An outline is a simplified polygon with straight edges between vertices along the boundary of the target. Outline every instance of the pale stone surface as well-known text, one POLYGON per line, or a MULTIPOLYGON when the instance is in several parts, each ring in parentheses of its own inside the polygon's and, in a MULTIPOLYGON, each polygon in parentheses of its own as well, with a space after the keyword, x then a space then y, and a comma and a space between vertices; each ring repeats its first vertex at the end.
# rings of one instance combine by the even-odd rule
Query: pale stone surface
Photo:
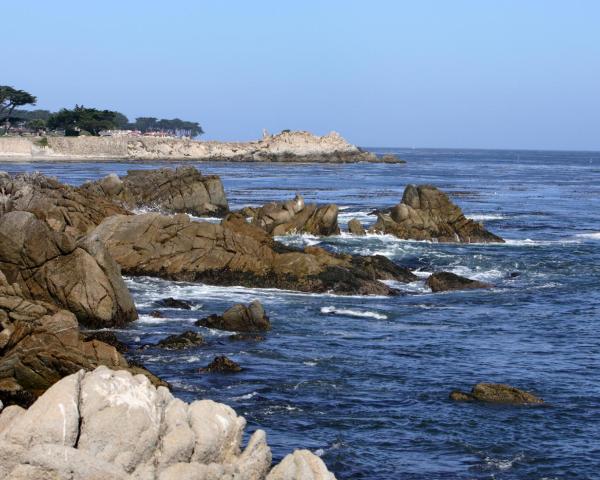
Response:
POLYGON ((46 480, 266 480, 335 480, 318 457, 306 450, 296 451, 271 471, 271 453, 263 430, 254 431, 242 453, 242 437, 246 422, 229 407, 209 400, 199 400, 189 405, 175 398, 163 387, 155 388, 145 377, 124 371, 114 371, 99 366, 94 372, 79 372, 59 381, 27 410, 16 407, 6 407, 0 415, 0 479, 46 480))
POLYGON ((275 135, 265 135, 261 140, 250 142, 195 141, 186 139, 141 137, 47 137, 48 146, 43 148, 36 146, 36 138, 16 138, 12 137, 0 138, 0 158, 11 160, 48 160, 66 158, 83 160, 88 159, 93 160, 105 158, 118 159, 156 160, 168 159, 226 161, 321 162, 341 163, 346 162, 389 162, 373 154, 362 151, 335 132, 322 136, 317 136, 305 131, 285 131, 275 135))
POLYGON ((329 471, 322 460, 317 456, 307 450, 298 450, 291 454, 287 455, 280 464, 273 468, 266 480, 295 480, 299 479, 306 480, 335 480, 335 476, 329 471))

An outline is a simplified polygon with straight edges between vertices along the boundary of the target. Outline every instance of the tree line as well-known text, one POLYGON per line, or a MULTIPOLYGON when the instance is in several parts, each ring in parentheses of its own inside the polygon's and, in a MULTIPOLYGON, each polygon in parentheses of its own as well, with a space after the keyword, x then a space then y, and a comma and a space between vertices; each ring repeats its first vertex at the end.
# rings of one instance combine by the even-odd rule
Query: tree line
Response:
POLYGON ((23 90, 18 90, 9 86, 0 86, 0 125, 3 125, 3 134, 8 133, 11 128, 21 125, 34 132, 57 131, 64 131, 65 136, 91 135, 98 136, 102 131, 115 130, 132 130, 144 133, 158 132, 174 136, 184 136, 195 137, 201 135, 204 131, 198 122, 187 121, 179 119, 159 119, 155 117, 137 117, 134 122, 130 122, 127 116, 117 111, 103 110, 76 105, 72 110, 64 108, 57 112, 42 109, 32 110, 27 110, 16 108, 31 105, 35 105, 37 101, 36 97, 23 90))

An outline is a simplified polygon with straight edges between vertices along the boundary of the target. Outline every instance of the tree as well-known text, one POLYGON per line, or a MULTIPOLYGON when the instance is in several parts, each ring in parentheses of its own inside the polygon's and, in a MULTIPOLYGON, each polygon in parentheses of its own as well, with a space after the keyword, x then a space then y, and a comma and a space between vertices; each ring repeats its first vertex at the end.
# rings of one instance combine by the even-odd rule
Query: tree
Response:
POLYGON ((82 132, 88 132, 95 136, 99 135, 100 131, 114 129, 116 125, 115 121, 117 112, 106 110, 99 110, 76 105, 73 110, 63 109, 49 117, 47 124, 48 128, 55 130, 64 128, 66 136, 77 136, 82 132))
POLYGON ((119 112, 114 112, 115 116, 114 121, 115 124, 118 129, 125 129, 129 127, 129 121, 127 117, 123 114, 119 112))
POLYGON ((36 119, 29 120, 27 123, 27 127, 31 130, 37 132, 44 131, 46 128, 46 121, 42 119, 38 118, 34 118, 36 119))
POLYGON ((157 118, 153 117, 138 117, 133 125, 134 127, 142 132, 146 132, 151 131, 157 129, 157 118))
POLYGON ((5 123, 5 128, 4 133, 7 133, 10 127, 10 123, 9 119, 12 115, 16 107, 27 105, 35 105, 37 98, 24 90, 18 90, 10 86, 0 86, 0 124, 3 119, 5 123))

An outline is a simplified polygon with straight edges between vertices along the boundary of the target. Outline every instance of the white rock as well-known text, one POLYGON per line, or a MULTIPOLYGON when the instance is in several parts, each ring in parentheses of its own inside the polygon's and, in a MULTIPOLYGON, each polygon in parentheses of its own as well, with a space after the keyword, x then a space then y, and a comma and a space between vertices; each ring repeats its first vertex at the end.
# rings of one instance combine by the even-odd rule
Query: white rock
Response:
POLYGON ((78 436, 79 428, 79 396, 80 382, 83 376, 83 370, 69 376, 49 388, 27 411, 19 414, 2 433, 2 439, 7 442, 20 445, 26 448, 41 444, 52 444, 68 446, 73 446, 78 436))
POLYGON ((196 442, 192 460, 201 463, 229 463, 239 454, 243 431, 246 423, 244 417, 238 417, 233 409, 226 405, 217 403, 211 400, 194 401, 189 407, 190 424, 196 438, 196 442))
POLYGON ((329 471, 322 460, 318 456, 307 450, 297 450, 292 454, 287 455, 277 466, 275 466, 267 477, 267 480, 335 480, 335 476, 329 471))
POLYGON ((81 410, 82 422, 78 447, 105 461, 113 463, 128 472, 132 472, 138 464, 143 463, 151 458, 158 444, 161 421, 161 411, 156 390, 145 376, 141 375, 132 376, 128 371, 112 371, 105 367, 99 367, 93 372, 86 375, 81 383, 81 410))

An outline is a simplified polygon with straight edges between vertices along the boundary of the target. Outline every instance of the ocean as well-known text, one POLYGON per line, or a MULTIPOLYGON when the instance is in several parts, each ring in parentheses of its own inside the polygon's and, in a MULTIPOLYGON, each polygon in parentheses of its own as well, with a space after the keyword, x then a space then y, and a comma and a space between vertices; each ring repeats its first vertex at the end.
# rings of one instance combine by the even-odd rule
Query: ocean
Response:
MULTIPOLYGON (((397 204, 407 183, 430 183, 447 192, 469 217, 484 223, 489 230, 507 239, 506 244, 443 244, 399 240, 387 235, 316 237, 301 234, 280 239, 289 245, 316 245, 338 252, 384 255, 414 269, 421 280, 397 287, 404 293, 396 297, 349 297, 236 287, 218 287, 146 278, 126 278, 140 312, 140 320, 116 332, 130 346, 134 357, 173 386, 173 393, 187 401, 205 397, 229 404, 248 420, 248 431, 264 428, 276 461, 296 448, 307 448, 319 454, 339 479, 598 479, 600 467, 600 153, 589 152, 393 149, 370 149, 378 153, 393 153, 408 161, 404 164, 195 163, 203 173, 221 175, 232 209, 290 198, 299 191, 308 202, 337 203, 342 227, 353 217, 368 225, 375 221, 372 210, 397 204), (194 320, 253 299, 261 300, 274 326, 263 341, 229 341, 225 333, 193 326, 194 320), (510 384, 535 393, 547 401, 543 406, 521 407, 452 403, 447 396, 455 388, 466 390, 481 381, 510 384), (441 269, 494 284, 493 289, 432 294, 423 283, 428 274, 441 269), (201 331, 208 344, 184 351, 138 350, 139 346, 188 329, 201 331), (218 354, 225 354, 245 368, 241 373, 225 375, 197 373, 218 354), (156 301, 167 296, 192 301, 192 311, 164 309, 165 318, 150 317, 156 301)), ((96 162, 24 163, 1 163, 0 169, 13 173, 38 170, 72 185, 129 169, 175 166, 177 162, 131 163, 96 162)))

